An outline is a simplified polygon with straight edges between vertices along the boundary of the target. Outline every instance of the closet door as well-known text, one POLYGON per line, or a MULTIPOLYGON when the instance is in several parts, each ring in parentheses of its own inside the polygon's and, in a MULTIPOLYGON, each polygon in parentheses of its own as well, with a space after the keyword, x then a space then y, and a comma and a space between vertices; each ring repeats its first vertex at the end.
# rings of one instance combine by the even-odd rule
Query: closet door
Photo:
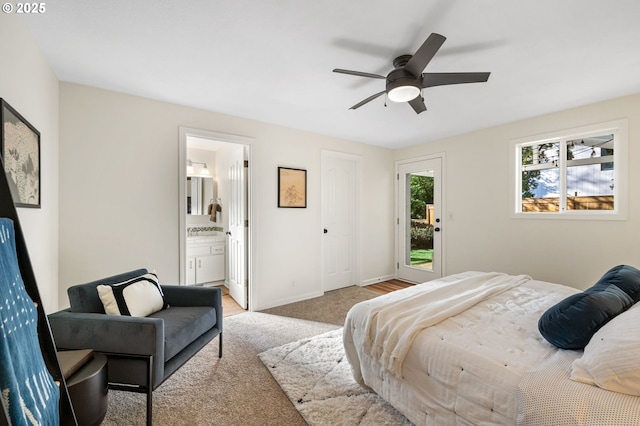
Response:
POLYGON ((359 260, 357 219, 359 215, 358 209, 359 201, 360 169, 361 157, 327 151, 323 151, 321 159, 322 167, 321 183, 322 245, 321 249, 322 255, 321 263, 322 273, 321 280, 324 292, 358 284, 358 270, 359 260))

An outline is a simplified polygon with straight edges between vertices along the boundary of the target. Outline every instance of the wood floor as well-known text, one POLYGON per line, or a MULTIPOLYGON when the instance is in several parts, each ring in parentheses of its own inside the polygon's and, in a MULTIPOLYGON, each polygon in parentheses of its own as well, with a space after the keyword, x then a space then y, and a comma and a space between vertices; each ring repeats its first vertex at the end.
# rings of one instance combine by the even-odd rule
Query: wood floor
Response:
POLYGON ((397 279, 390 280, 363 287, 370 290, 382 294, 386 294, 398 290, 412 286, 413 284, 408 283, 397 279))
POLYGON ((245 310, 241 308, 229 294, 225 294, 227 295, 223 295, 222 301, 223 311, 223 316, 226 317, 237 314, 245 312, 245 310))
MULTIPOLYGON (((413 284, 394 279, 370 285, 363 287, 380 294, 385 294, 411 286, 413 284)), ((220 286, 223 291, 222 306, 223 304, 223 315, 226 317, 244 312, 245 312, 228 293, 226 287, 220 286)))

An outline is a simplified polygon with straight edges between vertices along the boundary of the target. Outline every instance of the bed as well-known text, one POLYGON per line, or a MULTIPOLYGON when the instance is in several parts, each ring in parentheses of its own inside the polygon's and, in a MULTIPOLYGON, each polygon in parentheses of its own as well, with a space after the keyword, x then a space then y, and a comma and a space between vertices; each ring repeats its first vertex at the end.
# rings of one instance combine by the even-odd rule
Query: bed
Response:
POLYGON ((529 277, 493 273, 465 272, 408 288, 356 304, 348 313, 344 328, 344 347, 354 378, 361 384, 372 389, 417 425, 626 425, 640 425, 640 344, 640 303, 630 308, 636 300, 626 303, 625 311, 598 329, 595 340, 625 347, 625 351, 610 347, 587 347, 583 350, 560 349, 547 341, 538 328, 540 318, 564 301, 583 297, 579 290, 566 286, 534 280, 529 277), (602 366, 600 358, 623 364, 627 375, 625 384, 615 383, 608 388, 624 392, 608 390, 586 373, 602 366), (618 343, 632 335, 634 341, 618 343))

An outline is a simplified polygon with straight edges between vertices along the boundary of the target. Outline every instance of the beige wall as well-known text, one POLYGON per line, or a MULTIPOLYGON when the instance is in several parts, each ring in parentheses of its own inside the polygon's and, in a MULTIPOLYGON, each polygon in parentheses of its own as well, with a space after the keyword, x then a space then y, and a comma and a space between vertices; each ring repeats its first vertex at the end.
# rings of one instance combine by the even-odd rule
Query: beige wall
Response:
POLYGON ((70 285, 139 267, 154 268, 164 283, 177 283, 179 274, 178 164, 179 126, 255 138, 252 149, 255 201, 255 210, 253 251, 254 255, 253 309, 260 309, 321 294, 320 150, 327 149, 357 154, 363 157, 363 184, 361 214, 362 280, 373 280, 393 274, 393 154, 389 150, 229 116, 69 83, 60 84, 60 305, 66 304, 66 288, 70 285), (308 172, 308 209, 277 209, 277 166, 305 168, 308 172))
POLYGON ((45 310, 49 313, 55 311, 58 305, 58 116, 58 81, 52 71, 21 18, 3 13, 0 17, 0 58, 2 58, 0 69, 0 95, 41 133, 41 209, 18 208, 18 213, 41 296, 45 310))
POLYGON ((446 211, 443 224, 445 232, 447 274, 468 270, 497 271, 529 274, 537 279, 563 283, 582 289, 590 286, 610 267, 625 263, 640 267, 640 169, 634 166, 640 162, 640 95, 634 95, 482 130, 396 151, 394 156, 397 160, 440 152, 446 152, 446 211), (509 171, 509 141, 513 139, 615 120, 624 118, 629 119, 629 203, 628 220, 620 221, 515 219, 510 216, 509 194, 512 177, 509 171))

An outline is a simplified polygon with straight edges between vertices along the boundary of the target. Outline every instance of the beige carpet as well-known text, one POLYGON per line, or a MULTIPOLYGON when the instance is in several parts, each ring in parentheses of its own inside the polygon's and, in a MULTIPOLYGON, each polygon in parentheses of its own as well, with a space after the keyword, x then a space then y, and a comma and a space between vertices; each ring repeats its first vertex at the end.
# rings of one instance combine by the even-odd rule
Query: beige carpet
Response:
POLYGON ((323 296, 307 300, 262 311, 265 313, 320 322, 342 326, 344 323, 348 310, 355 304, 361 301, 370 299, 381 295, 361 287, 352 286, 338 290, 327 292, 323 296))
MULTIPOLYGON (((222 360, 217 357, 218 339, 214 340, 188 362, 154 392, 154 425, 160 426, 199 425, 307 425, 257 355, 272 348, 339 328, 343 324, 347 311, 354 303, 376 297, 376 293, 356 286, 331 292, 322 297, 277 308, 271 309, 266 313, 249 312, 224 318, 224 351, 222 360), (322 318, 325 322, 318 322, 317 318, 322 318)), ((118 391, 109 391, 109 408, 103 425, 133 426, 145 424, 145 395, 118 391)))

